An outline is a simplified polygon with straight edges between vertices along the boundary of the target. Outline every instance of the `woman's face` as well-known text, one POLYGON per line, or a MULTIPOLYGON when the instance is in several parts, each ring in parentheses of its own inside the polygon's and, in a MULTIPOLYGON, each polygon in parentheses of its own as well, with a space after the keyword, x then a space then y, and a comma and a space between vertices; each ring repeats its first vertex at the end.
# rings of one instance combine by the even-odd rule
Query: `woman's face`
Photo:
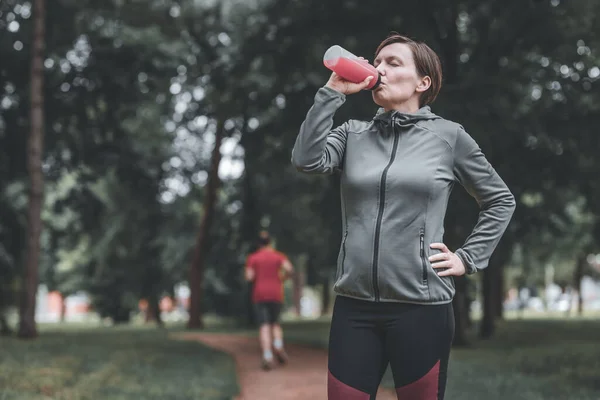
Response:
POLYGON ((373 99, 376 104, 388 111, 392 109, 396 109, 408 112, 414 112, 420 107, 419 100, 421 94, 429 88, 431 81, 429 77, 420 77, 417 73, 411 48, 407 44, 401 43, 393 43, 384 47, 376 57, 373 64, 381 75, 381 83, 372 93, 373 99))

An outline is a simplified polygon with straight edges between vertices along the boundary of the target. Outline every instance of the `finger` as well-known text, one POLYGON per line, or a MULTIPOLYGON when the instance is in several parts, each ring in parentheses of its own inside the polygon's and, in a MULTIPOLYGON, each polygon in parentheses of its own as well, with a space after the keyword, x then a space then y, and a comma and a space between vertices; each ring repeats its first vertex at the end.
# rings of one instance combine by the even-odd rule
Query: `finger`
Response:
POLYGON ((432 243, 430 246, 430 248, 434 249, 438 249, 444 252, 449 252, 449 250, 447 246, 443 243, 432 243))
POLYGON ((447 261, 449 258, 449 253, 438 253, 429 257, 428 260, 431 262, 443 261, 447 261))
POLYGON ((448 261, 441 261, 443 262, 439 262, 431 264, 434 269, 452 268, 452 264, 448 261))
POLYGON ((446 270, 438 272, 438 276, 444 277, 445 276, 455 276, 457 275, 457 271, 456 271, 451 268, 446 270))
POLYGON ((372 76, 369 76, 360 84, 361 88, 365 88, 368 87, 373 78, 372 76))

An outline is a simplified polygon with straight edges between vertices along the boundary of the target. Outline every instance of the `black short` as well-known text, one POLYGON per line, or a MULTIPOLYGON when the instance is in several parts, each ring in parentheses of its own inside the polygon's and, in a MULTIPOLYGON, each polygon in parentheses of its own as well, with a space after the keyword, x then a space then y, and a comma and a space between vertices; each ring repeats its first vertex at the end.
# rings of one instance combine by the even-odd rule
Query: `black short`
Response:
POLYGON ((279 318, 281 310, 282 304, 277 302, 257 302, 254 306, 257 323, 260 325, 267 324, 275 324, 279 322, 279 318))

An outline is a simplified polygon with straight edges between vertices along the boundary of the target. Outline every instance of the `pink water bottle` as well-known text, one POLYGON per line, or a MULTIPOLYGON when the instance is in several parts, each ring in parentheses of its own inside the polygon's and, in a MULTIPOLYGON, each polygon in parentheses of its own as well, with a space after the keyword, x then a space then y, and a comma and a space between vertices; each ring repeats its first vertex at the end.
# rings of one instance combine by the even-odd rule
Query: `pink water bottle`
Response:
POLYGON ((375 88, 379 85, 381 78, 377 70, 365 60, 363 60, 338 45, 334 45, 325 52, 323 59, 324 65, 329 69, 333 71, 341 77, 350 82, 359 83, 363 81, 369 76, 374 76, 369 85, 366 89, 371 90, 375 88))

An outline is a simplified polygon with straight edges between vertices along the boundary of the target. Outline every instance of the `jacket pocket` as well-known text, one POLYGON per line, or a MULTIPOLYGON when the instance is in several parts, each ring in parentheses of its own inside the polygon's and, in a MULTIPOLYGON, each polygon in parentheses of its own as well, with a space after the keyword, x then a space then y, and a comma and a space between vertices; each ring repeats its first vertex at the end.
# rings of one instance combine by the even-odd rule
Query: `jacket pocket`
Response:
POLYGON ((424 236, 424 232, 422 229, 420 232, 420 255, 422 266, 422 281, 423 285, 428 283, 428 279, 427 264, 425 257, 425 249, 424 236))
POLYGON ((344 265, 346 253, 346 240, 348 235, 348 231, 346 230, 344 234, 342 245, 342 255, 341 266, 342 276, 344 273, 344 265))
POLYGON ((339 260, 338 270, 339 272, 338 279, 342 277, 344 274, 344 265, 346 253, 346 240, 348 235, 348 231, 346 230, 343 237, 342 242, 339 260))

